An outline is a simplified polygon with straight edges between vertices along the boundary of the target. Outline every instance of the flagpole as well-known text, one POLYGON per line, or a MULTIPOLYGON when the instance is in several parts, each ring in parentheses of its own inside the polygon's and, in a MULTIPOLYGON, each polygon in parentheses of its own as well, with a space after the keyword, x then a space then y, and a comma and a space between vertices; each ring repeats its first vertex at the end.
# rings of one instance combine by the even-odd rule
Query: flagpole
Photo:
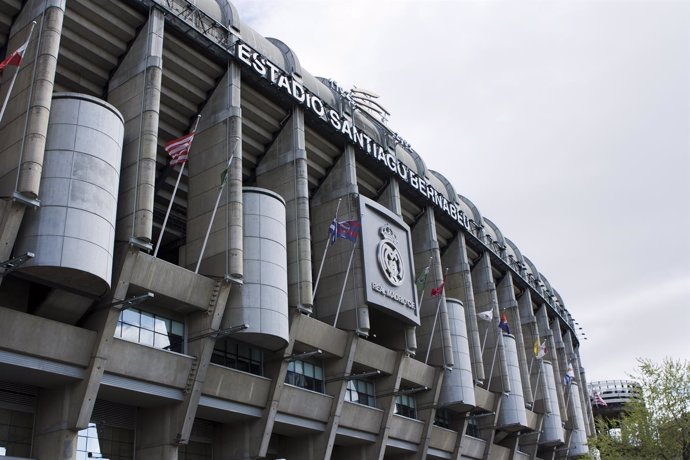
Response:
POLYGON ((490 386, 493 372, 496 358, 497 352, 499 345, 499 333, 501 338, 502 337, 502 330, 499 329, 501 328, 496 328, 497 334, 493 356, 487 385, 487 389, 490 389, 490 386))
MULTIPOLYGON (((358 236, 353 244, 347 268, 344 282, 341 291, 336 313, 333 325, 333 327, 336 327, 339 314, 341 307, 342 301, 348 278, 349 273, 353 258, 356 246, 358 240, 358 236)), ((355 314, 357 315, 357 311, 355 314)))
POLYGON ((429 343, 424 363, 426 364, 428 360, 432 343, 438 316, 440 308, 440 306, 442 298, 440 294, 439 295, 439 299, 437 303, 437 307, 431 332, 429 343))
MULTIPOLYGON (((438 294, 439 298, 432 328, 425 360, 424 363, 426 364, 428 360, 435 330, 435 328, 440 309, 441 300, 442 300, 443 291, 445 288, 445 280, 447 276, 448 268, 446 270, 442 283, 441 290, 438 294)), ((444 360, 444 366, 445 364, 445 358, 444 360)), ((445 350, 442 352, 445 353, 445 350)), ((442 347, 443 350, 443 344, 442 347)))
MULTIPOLYGON (((165 215, 161 230, 159 236, 153 255, 154 258, 157 257, 158 252, 161 244, 168 220, 178 188, 186 163, 186 161, 181 165, 174 189, 171 196, 168 208, 165 215)), ((195 124, 192 130, 192 133, 196 132, 201 116, 201 114, 198 114, 195 124)), ((193 139, 188 148, 190 151, 193 139)))
POLYGON ((534 399, 538 398, 537 397, 537 394, 540 382, 541 367, 541 360, 539 360, 539 367, 538 371, 537 378, 536 386, 534 392, 534 399))
MULTIPOLYGON (((325 260, 326 255, 330 246, 330 234, 326 244, 323 254, 316 280, 312 294, 311 296, 315 298, 320 279, 320 278, 325 260)), ((337 225, 337 219, 340 203, 341 205, 342 198, 339 198, 337 205, 334 219, 337 225)), ((337 232, 337 227, 336 228, 336 234, 337 232)))
MULTIPOLYGON (((225 170, 226 174, 225 176, 226 180, 223 181, 220 186, 216 202, 213 209, 212 215, 210 221, 202 246, 195 270, 195 273, 198 273, 203 256, 208 240, 215 217, 219 204, 225 184, 227 181, 227 174, 229 174, 228 170, 230 167, 235 154, 235 150, 238 144, 236 143, 225 170)), ((233 137, 237 137, 237 142, 239 142, 239 137, 235 136, 233 137)))
POLYGON ((25 53, 33 33, 34 28, 37 23, 33 20, 29 34, 26 40, 22 46, 20 46, 24 48, 20 62, 16 67, 16 69, 11 81, 1 109, 0 110, 0 123, 2 119, 14 85, 20 68, 21 62, 25 53))

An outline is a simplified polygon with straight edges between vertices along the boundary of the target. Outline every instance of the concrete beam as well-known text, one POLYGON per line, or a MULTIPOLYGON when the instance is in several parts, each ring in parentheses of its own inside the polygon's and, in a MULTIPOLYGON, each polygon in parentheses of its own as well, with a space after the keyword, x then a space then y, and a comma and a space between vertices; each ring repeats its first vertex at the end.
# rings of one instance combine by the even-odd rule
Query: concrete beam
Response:
MULTIPOLYGON (((177 433, 174 440, 175 444, 188 444, 190 436, 210 361, 215 346, 216 338, 212 335, 200 339, 191 341, 188 345, 190 355, 194 356, 196 360, 189 376, 190 386, 184 390, 184 401, 176 407, 175 413, 177 433)), ((219 329, 225 310, 227 302, 232 286, 229 282, 217 281, 210 295, 208 311, 196 313, 189 318, 189 336, 193 337, 210 333, 219 329)))
POLYGON ((350 380, 348 378, 351 374, 358 343, 362 340, 354 332, 350 332, 348 336, 348 343, 346 355, 341 359, 328 363, 323 373, 327 376, 342 376, 342 378, 326 384, 326 393, 334 395, 331 406, 327 424, 324 432, 320 434, 316 435, 312 449, 316 458, 330 459, 333 452, 336 434, 339 424, 348 384, 350 380))
POLYGON ((374 444, 366 447, 366 458, 373 460, 383 460, 391 428, 392 419, 395 412, 396 398, 396 392, 399 391, 404 369, 404 363, 406 358, 403 352, 398 352, 395 363, 395 372, 391 375, 377 381, 377 391, 382 392, 384 396, 377 398, 379 406, 384 412, 376 441, 374 444))
POLYGON ((433 385, 429 391, 421 394, 417 399, 418 407, 428 406, 426 409, 418 410, 418 414, 423 413, 422 419, 424 423, 424 427, 415 458, 418 460, 425 460, 431 441, 431 437, 436 415, 436 406, 438 403, 445 374, 448 371, 443 367, 439 367, 435 369, 434 381, 433 385))
POLYGON ((446 250, 442 259, 443 265, 449 267, 449 277, 446 289, 447 296, 459 299, 463 302, 472 366, 472 373, 475 380, 483 380, 485 376, 482 357, 481 342, 478 323, 476 314, 477 312, 472 284, 472 278, 464 233, 459 232, 446 250))

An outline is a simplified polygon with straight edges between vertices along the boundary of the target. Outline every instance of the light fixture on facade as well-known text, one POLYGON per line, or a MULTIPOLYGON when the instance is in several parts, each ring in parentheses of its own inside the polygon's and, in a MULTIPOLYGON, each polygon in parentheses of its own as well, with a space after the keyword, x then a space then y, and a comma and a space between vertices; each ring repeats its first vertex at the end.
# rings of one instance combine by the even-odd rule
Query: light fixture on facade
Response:
POLYGON ((244 323, 244 324, 237 325, 227 328, 213 331, 198 335, 188 339, 187 342, 198 340, 205 338, 209 338, 218 339, 223 338, 246 329, 249 327, 249 324, 244 323))
POLYGON ((120 300, 112 303, 108 306, 113 307, 127 308, 132 306, 154 298, 154 293, 150 292, 146 292, 148 293, 142 295, 130 297, 129 299, 120 300))
POLYGON ((315 350, 291 355, 285 358, 284 359, 288 361, 298 360, 302 360, 313 356, 318 356, 322 355, 323 351, 319 349, 315 350))
POLYGON ((5 261, 0 263, 0 268, 4 268, 6 270, 12 270, 25 263, 36 256, 33 252, 28 252, 26 253, 11 259, 5 261))

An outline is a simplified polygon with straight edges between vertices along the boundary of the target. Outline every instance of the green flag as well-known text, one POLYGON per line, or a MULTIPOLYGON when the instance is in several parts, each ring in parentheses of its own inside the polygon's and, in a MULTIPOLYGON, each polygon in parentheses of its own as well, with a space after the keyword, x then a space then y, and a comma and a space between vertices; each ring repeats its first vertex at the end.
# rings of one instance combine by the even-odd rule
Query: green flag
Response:
POLYGON ((426 282, 427 277, 430 269, 430 266, 426 266, 422 271, 421 270, 417 276, 415 283, 416 283, 417 291, 420 292, 424 289, 426 282))
POLYGON ((230 166, 229 164, 222 172, 220 177, 221 181, 219 187, 219 189, 222 189, 225 185, 227 182, 227 177, 229 172, 230 166))

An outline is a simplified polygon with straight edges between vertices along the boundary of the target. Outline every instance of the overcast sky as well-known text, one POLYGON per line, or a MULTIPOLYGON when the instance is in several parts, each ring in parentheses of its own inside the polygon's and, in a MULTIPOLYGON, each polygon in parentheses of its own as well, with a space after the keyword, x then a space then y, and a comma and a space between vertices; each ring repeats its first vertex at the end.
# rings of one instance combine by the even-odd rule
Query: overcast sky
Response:
POLYGON ((579 1, 575 0, 531 1, 432 1, 234 0, 241 19, 264 36, 278 38, 292 48, 304 68, 314 75, 335 79, 343 88, 362 87, 380 95, 379 101, 390 111, 389 126, 412 144, 430 169, 440 172, 521 250, 562 296, 567 307, 589 340, 581 340, 581 356, 589 381, 625 378, 637 368, 636 357, 690 359, 690 74, 690 1, 579 1))

